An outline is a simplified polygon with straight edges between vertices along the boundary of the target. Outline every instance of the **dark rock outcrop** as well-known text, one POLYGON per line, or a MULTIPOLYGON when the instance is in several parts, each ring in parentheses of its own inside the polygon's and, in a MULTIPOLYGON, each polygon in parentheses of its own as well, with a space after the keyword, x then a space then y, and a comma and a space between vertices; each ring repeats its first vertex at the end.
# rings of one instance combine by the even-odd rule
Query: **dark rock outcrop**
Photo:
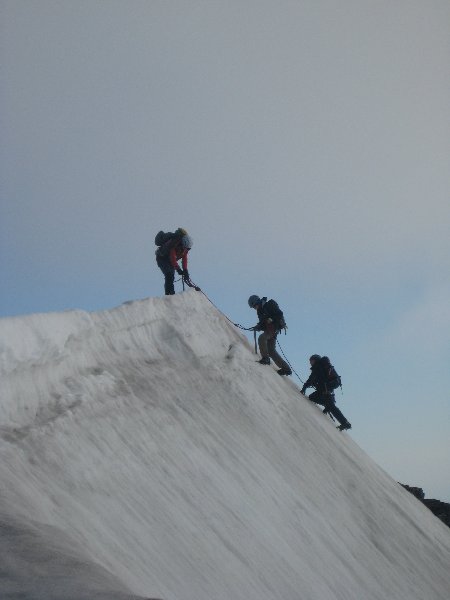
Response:
POLYGON ((416 487, 412 487, 405 484, 399 484, 403 487, 422 502, 436 516, 448 526, 450 527, 450 504, 434 499, 429 499, 425 498, 425 494, 422 488, 416 487))

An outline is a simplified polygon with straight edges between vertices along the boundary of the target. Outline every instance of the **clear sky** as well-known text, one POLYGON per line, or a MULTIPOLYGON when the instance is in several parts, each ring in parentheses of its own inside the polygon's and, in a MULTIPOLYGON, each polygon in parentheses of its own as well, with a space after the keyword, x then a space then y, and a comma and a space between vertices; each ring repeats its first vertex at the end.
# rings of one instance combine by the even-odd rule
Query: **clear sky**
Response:
POLYGON ((303 380, 308 376, 309 354, 329 354, 344 382, 344 395, 337 394, 338 405, 353 424, 352 437, 396 480, 424 487, 427 496, 450 501, 450 250, 449 3, 445 0, 371 1, 365 0, 255 1, 14 1, 0 1, 1 12, 1 157, 1 316, 76 308, 95 310, 162 293, 162 277, 154 262, 154 234, 160 229, 186 228, 195 240, 189 263, 192 278, 233 321, 252 326, 256 317, 246 302, 252 293, 274 297, 284 311, 289 328, 281 346, 303 380))

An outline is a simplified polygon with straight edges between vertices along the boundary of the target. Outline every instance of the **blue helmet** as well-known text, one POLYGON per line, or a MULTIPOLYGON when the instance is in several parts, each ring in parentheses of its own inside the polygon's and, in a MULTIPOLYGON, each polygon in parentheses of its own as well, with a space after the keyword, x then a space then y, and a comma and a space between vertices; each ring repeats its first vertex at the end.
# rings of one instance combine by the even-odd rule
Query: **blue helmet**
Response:
POLYGON ((261 300, 259 296, 255 295, 251 295, 248 300, 248 305, 252 308, 253 308, 261 302, 261 300))

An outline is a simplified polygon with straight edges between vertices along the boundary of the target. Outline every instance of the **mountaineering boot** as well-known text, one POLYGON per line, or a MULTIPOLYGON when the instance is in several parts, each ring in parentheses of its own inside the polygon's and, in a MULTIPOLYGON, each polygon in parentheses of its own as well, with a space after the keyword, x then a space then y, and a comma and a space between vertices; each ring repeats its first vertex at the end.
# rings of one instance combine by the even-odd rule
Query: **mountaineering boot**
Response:
POLYGON ((351 429, 352 426, 351 425, 347 420, 337 427, 340 431, 348 430, 351 429))
POLYGON ((292 374, 292 373, 291 369, 290 369, 281 368, 277 371, 280 376, 284 376, 285 375, 287 376, 292 374))
POLYGON ((263 365, 270 365, 270 358, 268 357, 262 357, 258 362, 263 365))

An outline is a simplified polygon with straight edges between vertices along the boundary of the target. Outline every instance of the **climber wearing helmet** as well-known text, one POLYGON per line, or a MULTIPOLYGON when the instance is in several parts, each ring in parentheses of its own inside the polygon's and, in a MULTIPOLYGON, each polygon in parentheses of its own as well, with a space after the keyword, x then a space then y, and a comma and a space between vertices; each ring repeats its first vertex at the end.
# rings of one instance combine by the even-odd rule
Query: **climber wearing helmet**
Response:
POLYGON ((164 287, 166 296, 175 294, 174 283, 174 277, 175 271, 184 278, 183 280, 190 284, 188 268, 188 253, 193 244, 193 241, 184 228, 178 228, 174 233, 170 233, 159 232, 154 241, 158 247, 156 251, 156 260, 158 265, 165 277, 165 283, 164 287), (182 268, 177 264, 181 259, 182 268))
POLYGON ((311 387, 315 387, 315 391, 308 396, 309 400, 324 407, 323 413, 328 413, 339 422, 338 428, 342 431, 350 429, 352 426, 336 405, 336 402, 334 390, 341 385, 341 379, 327 356, 322 356, 318 354, 312 354, 309 359, 311 367, 311 373, 300 392, 305 395, 307 389, 311 387))
POLYGON ((259 349, 262 357, 258 362, 263 365, 270 365, 271 358, 279 368, 278 375, 291 375, 292 371, 288 363, 282 359, 276 350, 276 342, 278 333, 283 329, 286 329, 286 324, 284 320, 284 316, 276 301, 272 300, 267 300, 267 297, 260 298, 258 295, 251 295, 248 300, 249 306, 257 311, 259 322, 253 329, 262 332, 258 339, 259 349))

